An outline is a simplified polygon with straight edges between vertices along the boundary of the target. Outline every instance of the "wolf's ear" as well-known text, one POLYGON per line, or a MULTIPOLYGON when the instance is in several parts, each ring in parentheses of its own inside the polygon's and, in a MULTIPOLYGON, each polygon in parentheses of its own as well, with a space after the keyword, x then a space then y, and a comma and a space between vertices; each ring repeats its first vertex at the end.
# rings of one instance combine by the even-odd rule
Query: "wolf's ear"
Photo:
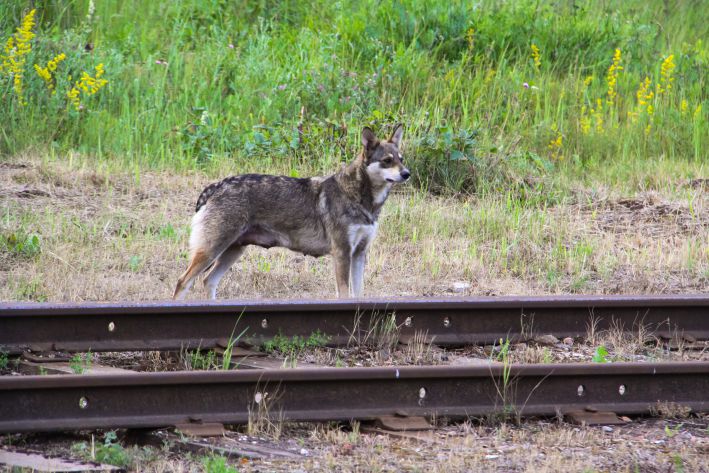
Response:
POLYGON ((361 138, 362 143, 366 150, 369 151, 373 150, 377 146, 379 142, 376 136, 372 130, 368 127, 364 127, 362 131, 361 138))
POLYGON ((389 140, 391 142, 397 146, 398 147, 400 146, 404 131, 403 124, 397 124, 395 127, 393 132, 389 140))

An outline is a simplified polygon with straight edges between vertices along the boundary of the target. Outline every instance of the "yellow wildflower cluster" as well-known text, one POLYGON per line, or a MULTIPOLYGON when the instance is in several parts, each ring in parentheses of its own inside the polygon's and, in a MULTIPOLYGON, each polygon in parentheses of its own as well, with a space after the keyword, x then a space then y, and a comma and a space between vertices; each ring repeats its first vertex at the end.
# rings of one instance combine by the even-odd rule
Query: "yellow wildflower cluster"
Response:
POLYGON ((67 97, 76 110, 79 110, 81 105, 80 98, 80 94, 82 93, 87 96, 94 95, 109 82, 105 79, 101 78, 105 72, 103 64, 98 64, 95 69, 96 72, 95 77, 91 77, 88 73, 83 72, 80 80, 73 86, 71 90, 67 92, 67 97))
POLYGON ((495 77, 497 71, 493 68, 489 68, 491 69, 487 70, 484 80, 484 83, 487 84, 491 82, 495 77))
POLYGON ((539 69, 541 65, 540 50, 535 44, 531 44, 531 51, 532 51, 531 55, 534 62, 535 68, 539 69))
POLYGON ((608 103, 613 104, 616 96, 617 96, 616 88, 619 71, 623 70, 623 68, 620 64, 622 60, 621 53, 620 49, 616 49, 614 54, 612 63, 608 70, 606 77, 607 82, 608 86, 608 103))
POLYGON ((55 95, 55 85, 54 81, 53 74, 56 70, 59 63, 66 59, 66 55, 63 53, 61 53, 48 62, 45 68, 40 67, 37 63, 34 67, 38 75, 43 79, 51 93, 55 95))
POLYGON ((641 82, 636 93, 637 102, 636 111, 628 111, 628 116, 633 123, 641 113, 646 112, 648 116, 652 116, 654 112, 654 107, 651 102, 654 97, 654 93, 651 89, 652 80, 648 77, 646 77, 643 82, 641 82))
POLYGON ((584 135, 588 135, 590 133, 591 125, 591 119, 587 115, 587 106, 582 106, 581 112, 581 116, 579 121, 581 130, 584 135))
POLYGON ((475 31, 472 27, 467 30, 466 34, 466 38, 469 50, 472 50, 474 45, 474 35, 475 31))
POLYGON ((682 115, 684 115, 687 113, 688 109, 688 103, 686 99, 682 99, 681 103, 680 108, 682 115))
POLYGON ((13 88, 19 100, 20 104, 25 105, 23 94, 23 78, 26 60, 25 56, 29 54, 31 50, 31 41, 35 34, 31 31, 35 24, 34 17, 37 9, 32 9, 23 19, 20 26, 16 29, 16 33, 7 39, 0 63, 0 74, 12 75, 13 84, 13 88))
POLYGON ((584 86, 589 87, 592 82, 594 77, 592 76, 594 75, 588 75, 584 80, 584 86))
POLYGON ((663 62, 661 66, 660 81, 657 85, 657 94, 660 95, 664 93, 668 93, 672 87, 672 83, 674 79, 673 75, 675 67, 676 67, 673 61, 674 59, 674 55, 669 55, 663 62))
POLYGON ((563 142, 562 139, 562 134, 555 130, 557 136, 551 140, 549 144, 548 143, 548 148, 552 154, 552 157, 556 159, 564 159, 560 154, 563 142))
POLYGON ((590 112, 592 118, 595 123, 596 131, 600 133, 604 131, 603 105, 602 99, 598 98, 596 104, 596 109, 592 108, 590 112))

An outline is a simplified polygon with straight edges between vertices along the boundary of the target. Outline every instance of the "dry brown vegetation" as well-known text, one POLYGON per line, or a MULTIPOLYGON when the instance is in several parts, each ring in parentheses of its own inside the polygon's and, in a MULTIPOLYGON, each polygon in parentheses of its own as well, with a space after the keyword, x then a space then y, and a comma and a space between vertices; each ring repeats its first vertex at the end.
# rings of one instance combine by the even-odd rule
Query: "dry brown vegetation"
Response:
MULTIPOLYGON (((466 294, 649 293, 707 292, 709 284, 709 195, 704 188, 679 183, 674 191, 642 193, 628 197, 579 193, 569 203, 548 208, 507 201, 503 197, 467 198, 431 197, 404 187, 385 206, 378 238, 373 245, 366 274, 365 295, 386 296, 466 294)), ((175 175, 147 172, 118 174, 34 159, 0 164, 0 300, 68 301, 169 299, 176 280, 186 265, 186 247, 194 201, 209 178, 199 174, 175 175), (15 242, 38 235, 38 251, 18 250, 15 242)), ((219 293, 220 298, 261 298, 334 297, 334 286, 330 259, 306 257, 281 249, 264 250, 253 246, 225 279, 219 293)), ((189 297, 200 298, 207 296, 199 283, 189 297)))

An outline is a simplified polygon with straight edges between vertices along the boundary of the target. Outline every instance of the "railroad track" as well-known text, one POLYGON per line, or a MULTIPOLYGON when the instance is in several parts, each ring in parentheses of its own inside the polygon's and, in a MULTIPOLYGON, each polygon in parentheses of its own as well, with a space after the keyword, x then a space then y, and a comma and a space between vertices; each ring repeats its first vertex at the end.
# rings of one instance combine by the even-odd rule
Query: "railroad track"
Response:
MULTIPOLYGON (((464 367, 419 367, 291 369, 41 376, 0 376, 0 433, 94 428, 155 427, 204 422, 245 423, 254 412, 268 411, 284 420, 312 421, 366 419, 388 415, 466 417, 504 413, 520 415, 555 415, 588 408, 624 414, 646 413, 658 403, 672 402, 699 411, 709 411, 709 362, 686 363, 641 363, 510 365, 498 363, 464 367)), ((669 297, 494 298, 380 301, 327 301, 151 304, 0 304, 0 350, 15 354, 25 351, 67 350, 74 351, 169 350, 190 347, 210 348, 223 345, 228 338, 242 331, 250 341, 264 340, 278 334, 307 336, 316 330, 330 337, 332 344, 344 344, 389 316, 405 338, 423 330, 440 345, 488 343, 504 338, 525 338, 537 333, 552 333, 558 336, 585 336, 591 323, 595 329, 620 328, 630 331, 642 326, 657 336, 709 338, 709 298, 701 296, 673 296, 669 297)))
POLYGON ((215 303, 199 303, 46 304, 0 303, 0 350, 10 353, 20 353, 28 349, 35 351, 71 351, 174 350, 184 348, 212 348, 225 344, 230 337, 245 330, 243 339, 258 344, 277 335, 306 337, 317 331, 328 337, 330 345, 343 345, 372 331, 374 327, 391 317, 403 340, 422 332, 437 345, 443 346, 492 343, 508 338, 512 341, 535 334, 553 334, 560 338, 585 336, 592 327, 596 330, 619 329, 636 332, 640 326, 659 337, 669 338, 683 336, 709 340, 709 296, 623 296, 486 297, 480 298, 334 301, 254 301, 215 303))

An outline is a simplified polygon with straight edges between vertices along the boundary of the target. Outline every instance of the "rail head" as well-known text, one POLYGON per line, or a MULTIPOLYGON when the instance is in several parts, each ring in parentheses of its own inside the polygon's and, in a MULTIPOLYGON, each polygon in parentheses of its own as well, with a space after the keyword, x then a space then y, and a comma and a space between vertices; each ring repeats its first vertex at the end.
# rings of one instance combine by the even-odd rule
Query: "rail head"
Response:
POLYGON ((399 298, 377 298, 322 300, 306 300, 302 299, 282 300, 259 299, 255 300, 191 301, 109 302, 65 303, 44 303, 6 302, 0 303, 0 317, 22 314, 27 315, 54 315, 139 314, 224 313, 294 311, 307 311, 314 312, 335 311, 380 310, 384 311, 417 309, 422 310, 519 308, 529 309, 550 308, 636 307, 709 307, 709 294, 684 294, 679 295, 639 295, 525 296, 475 297, 399 298))

